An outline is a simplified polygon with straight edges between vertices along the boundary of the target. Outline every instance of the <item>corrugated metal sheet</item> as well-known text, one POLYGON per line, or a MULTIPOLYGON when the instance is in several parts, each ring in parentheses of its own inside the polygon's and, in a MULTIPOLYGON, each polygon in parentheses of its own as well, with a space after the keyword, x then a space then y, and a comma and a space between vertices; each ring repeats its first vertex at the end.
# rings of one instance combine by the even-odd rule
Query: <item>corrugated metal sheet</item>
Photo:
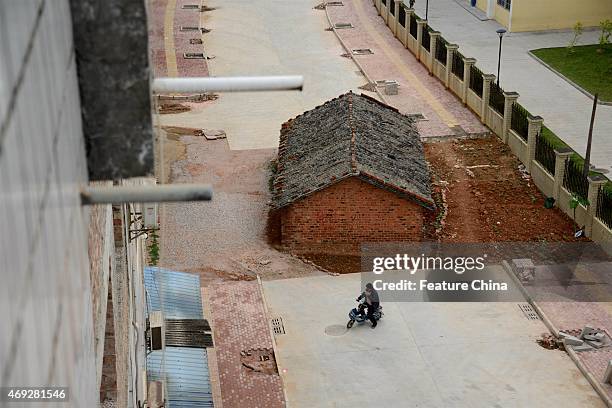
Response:
MULTIPOLYGON (((209 376, 208 361, 206 350, 202 348, 174 347, 167 347, 163 350, 150 352, 147 357, 147 372, 149 381, 165 381, 167 408, 188 408, 213 407, 213 401, 209 376)), ((203 319, 202 305, 199 275, 179 272, 153 267, 146 267, 144 275, 148 306, 149 311, 162 311, 165 319, 203 319)))
POLYGON ((197 348, 167 347, 163 357, 161 351, 152 351, 147 358, 147 366, 149 381, 164 380, 166 385, 167 408, 188 408, 213 407, 213 401, 208 368, 206 350, 197 348))
POLYGON ((165 319, 203 319, 202 304, 199 275, 173 271, 155 267, 146 267, 144 272, 145 286, 148 294, 147 298, 149 311, 163 311, 165 319))

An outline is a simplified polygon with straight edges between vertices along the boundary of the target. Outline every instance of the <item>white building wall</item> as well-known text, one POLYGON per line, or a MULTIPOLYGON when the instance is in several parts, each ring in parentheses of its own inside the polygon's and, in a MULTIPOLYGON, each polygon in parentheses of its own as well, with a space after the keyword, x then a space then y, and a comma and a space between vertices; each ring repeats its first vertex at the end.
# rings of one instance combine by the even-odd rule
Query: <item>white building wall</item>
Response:
POLYGON ((72 393, 70 406, 95 407, 98 399, 95 362, 87 245, 87 209, 81 209, 78 197, 79 186, 87 182, 87 175, 69 7, 67 0, 0 0, 0 308, 0 383, 4 386, 70 386, 72 393))

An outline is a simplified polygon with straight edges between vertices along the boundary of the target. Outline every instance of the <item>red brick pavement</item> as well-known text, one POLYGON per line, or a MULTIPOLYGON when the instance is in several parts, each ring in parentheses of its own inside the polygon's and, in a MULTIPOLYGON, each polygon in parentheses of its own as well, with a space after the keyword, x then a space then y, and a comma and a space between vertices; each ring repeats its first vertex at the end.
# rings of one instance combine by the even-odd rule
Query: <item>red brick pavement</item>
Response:
MULTIPOLYGON (((612 316, 599 304, 591 302, 537 302, 543 313, 558 330, 574 334, 578 334, 581 329, 587 325, 598 329, 602 329, 610 333, 612 328, 612 316)), ((612 360, 612 348, 599 349, 601 350, 580 352, 576 353, 579 360, 600 384, 610 399, 612 399, 612 385, 603 383, 602 379, 609 361, 612 360)))
POLYGON ((281 379, 278 374, 266 374, 259 372, 254 372, 243 366, 241 362, 241 351, 262 348, 271 349, 273 345, 260 291, 256 281, 240 281, 214 284, 209 288, 213 331, 219 374, 223 408, 244 407, 253 408, 257 407, 262 408, 284 407, 285 403, 281 379))
MULTIPOLYGON (((180 31, 180 26, 199 26, 201 14, 199 11, 181 9, 183 4, 200 4, 200 0, 177 0, 176 4, 173 34, 178 73, 178 77, 209 76, 206 60, 188 59, 183 59, 183 52, 205 52, 205 44, 190 44, 189 39, 194 38, 205 38, 213 33, 209 33, 202 36, 198 31, 180 31)), ((152 67, 155 77, 167 75, 166 53, 164 39, 164 19, 168 0, 149 0, 149 39, 152 67)))
POLYGON ((398 96, 385 96, 389 103, 404 113, 422 113, 428 120, 417 123, 422 136, 448 136, 457 134, 456 130, 451 129, 448 122, 438 114, 431 103, 432 99, 440 103, 446 111, 452 115, 458 124, 467 134, 481 134, 490 132, 470 110, 436 78, 429 75, 428 70, 393 35, 369 0, 346 0, 343 7, 329 7, 327 11, 333 23, 351 22, 355 28, 337 30, 338 34, 349 49, 368 48, 373 50, 374 54, 355 57, 372 80, 396 80, 400 84, 398 96), (398 68, 392 59, 396 57, 401 61, 402 69, 398 68), (358 9, 365 11, 365 19, 358 14, 358 9), (366 26, 374 29, 375 36, 366 26), (383 39, 383 45, 376 39, 383 39), (429 98, 424 97, 424 93, 429 95, 429 98))

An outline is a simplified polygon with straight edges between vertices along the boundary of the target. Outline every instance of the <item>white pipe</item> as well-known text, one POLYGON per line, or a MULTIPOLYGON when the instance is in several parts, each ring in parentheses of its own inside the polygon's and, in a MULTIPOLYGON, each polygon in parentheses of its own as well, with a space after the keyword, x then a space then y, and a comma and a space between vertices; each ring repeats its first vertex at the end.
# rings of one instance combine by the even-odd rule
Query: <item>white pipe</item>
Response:
POLYGON ((153 92, 158 93, 193 93, 216 92, 240 92, 263 91, 302 90, 303 84, 303 76, 263 76, 259 77, 212 77, 158 78, 154 79, 153 84, 153 92))
POLYGON ((81 191, 81 205, 100 204, 142 203, 169 202, 198 201, 208 201, 212 199, 212 190, 211 186, 202 184, 175 184, 171 185, 139 186, 90 186, 84 187, 81 191))

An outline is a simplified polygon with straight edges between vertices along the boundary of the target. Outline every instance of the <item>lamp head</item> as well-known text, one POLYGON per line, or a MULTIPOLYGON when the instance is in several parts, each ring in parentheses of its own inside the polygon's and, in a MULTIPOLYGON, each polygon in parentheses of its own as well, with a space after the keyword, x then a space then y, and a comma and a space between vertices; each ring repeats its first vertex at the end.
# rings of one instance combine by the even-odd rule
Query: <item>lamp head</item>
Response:
POLYGON ((501 28, 497 30, 496 31, 500 38, 504 36, 504 35, 507 31, 506 29, 502 28, 501 28))

